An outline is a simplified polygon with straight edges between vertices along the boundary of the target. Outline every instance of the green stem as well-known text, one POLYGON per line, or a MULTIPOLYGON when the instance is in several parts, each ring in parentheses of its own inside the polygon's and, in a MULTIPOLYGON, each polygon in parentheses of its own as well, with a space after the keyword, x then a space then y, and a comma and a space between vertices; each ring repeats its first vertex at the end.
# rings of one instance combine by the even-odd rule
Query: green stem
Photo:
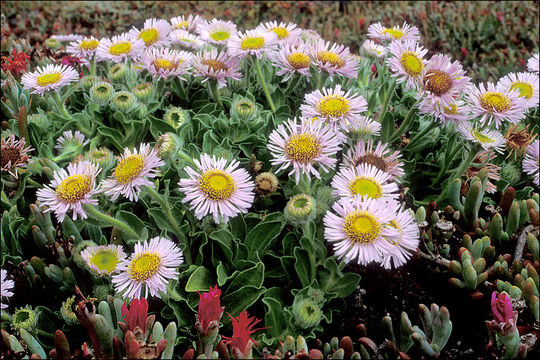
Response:
MULTIPOLYGON (((383 102, 383 104, 381 112, 378 118, 379 119, 379 123, 383 123, 385 115, 387 111, 388 105, 394 91, 397 83, 396 83, 395 79, 394 79, 387 93, 383 102)), ((388 135, 384 133, 385 137, 388 135)))
POLYGON ((87 204, 88 205, 84 205, 84 209, 94 218, 110 225, 118 228, 125 233, 129 235, 129 237, 135 239, 139 237, 139 236, 131 227, 124 223, 112 217, 102 213, 95 207, 87 204))
POLYGON ((38 188, 42 188, 45 187, 41 184, 35 181, 29 177, 27 177, 26 181, 27 183, 32 185, 38 188))
POLYGON ((72 117, 67 111, 64 105, 64 102, 60 97, 59 93, 55 91, 53 91, 52 94, 53 94, 53 98, 55 101, 57 105, 58 109, 63 115, 69 119, 72 119, 72 117))
MULTIPOLYGON (((469 166, 471 162, 477 154, 478 150, 475 146, 473 148, 469 150, 469 152, 468 156, 453 173, 449 178, 451 182, 453 179, 460 178, 465 169, 469 166)), ((448 190, 448 186, 446 186, 439 196, 437 198, 435 201, 437 203, 446 198, 446 195, 448 190)))
POLYGON ((424 136, 434 128, 437 124, 435 121, 432 121, 425 129, 420 132, 416 134, 411 138, 409 142, 405 147, 415 142, 424 136))
POLYGON ((225 110, 224 106, 220 98, 220 94, 218 84, 216 80, 210 80, 208 83, 209 91, 211 95, 218 104, 223 110, 225 110))
POLYGON ((445 158, 449 159, 443 167, 439 172, 436 178, 433 180, 432 185, 436 184, 446 173, 446 172, 452 161, 451 161, 455 156, 460 149, 461 149, 459 145, 457 145, 448 156, 447 154, 445 158))
POLYGON ((394 141, 402 135, 413 120, 414 119, 413 115, 416 111, 416 102, 410 109, 405 118, 400 126, 393 135, 389 141, 390 143, 394 141))
POLYGON ((46 337, 50 339, 54 339, 54 334, 52 334, 43 330, 39 329, 38 328, 37 333, 38 335, 46 337))
POLYGON ((255 63, 260 82, 261 82, 261 86, 262 86, 268 102, 270 106, 273 113, 275 113, 276 109, 274 104, 267 87, 261 68, 259 60, 256 56, 255 58, 255 63))
POLYGON ((182 150, 178 150, 178 155, 181 157, 185 160, 189 162, 192 166, 196 168, 198 167, 196 163, 195 163, 193 159, 184 152, 182 150))
POLYGON ((96 69, 95 60, 95 56, 93 56, 90 62, 90 74, 94 76, 96 75, 96 69))
POLYGON ((160 204, 162 210, 164 210, 166 216, 172 228, 179 240, 183 242, 185 246, 183 254, 187 265, 192 265, 191 250, 189 242, 184 235, 172 213, 171 209, 169 205, 155 189, 147 186, 146 189, 148 194, 155 200, 160 204))

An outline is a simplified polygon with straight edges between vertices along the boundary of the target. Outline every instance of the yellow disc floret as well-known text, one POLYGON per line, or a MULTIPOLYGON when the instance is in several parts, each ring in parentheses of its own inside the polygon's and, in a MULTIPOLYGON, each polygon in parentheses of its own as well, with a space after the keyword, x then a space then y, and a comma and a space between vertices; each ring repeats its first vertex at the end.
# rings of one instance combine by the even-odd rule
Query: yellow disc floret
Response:
POLYGON ((62 73, 53 73, 49 74, 46 74, 38 76, 36 80, 38 85, 41 86, 45 86, 57 83, 57 82, 61 81, 62 77, 62 73))
POLYGON ((322 51, 317 53, 317 59, 323 63, 328 63, 335 67, 340 68, 344 66, 345 65, 345 61, 338 55, 334 53, 326 51, 322 51))
POLYGON ((234 193, 236 189, 236 186, 232 177, 228 174, 221 170, 213 169, 208 171, 203 175, 199 181, 199 186, 200 188, 208 199, 216 201, 225 200, 229 199, 234 193))
POLYGON ((181 21, 183 22, 179 22, 175 25, 175 29, 188 29, 189 24, 188 21, 181 21))
POLYGON ((287 60, 292 67, 296 69, 308 68, 310 65, 310 57, 305 54, 297 52, 298 53, 293 53, 288 56, 287 60))
POLYGON ((424 68, 424 64, 422 60, 415 53, 410 51, 407 51, 402 54, 400 59, 400 63, 404 72, 410 76, 415 77, 419 76, 424 68))
POLYGON ((472 133, 473 137, 479 141, 483 143, 492 143, 495 141, 484 134, 479 131, 475 130, 473 130, 472 133))
POLYGON ((112 55, 118 56, 120 55, 127 54, 131 51, 132 47, 132 43, 125 41, 127 42, 120 42, 116 43, 109 48, 109 53, 112 55))
POLYGON ((95 39, 91 39, 89 40, 85 40, 81 41, 80 46, 79 44, 79 49, 84 50, 93 50, 97 48, 99 44, 99 41, 95 39))
POLYGON ((272 31, 276 34, 279 40, 281 40, 286 38, 289 36, 289 32, 286 28, 282 27, 277 27, 270 29, 272 31))
POLYGON ((92 180, 88 175, 82 174, 78 174, 76 175, 72 175, 63 180, 59 185, 56 191, 57 196, 61 201, 69 203, 75 203, 83 199, 91 190, 92 184, 92 180))
POLYGON ((327 95, 318 102, 316 106, 317 110, 325 117, 341 117, 345 115, 349 112, 350 108, 350 102, 342 96, 336 95, 327 95))
POLYGON ((494 92, 488 91, 480 96, 480 104, 482 107, 490 112, 495 112, 502 113, 510 109, 512 105, 512 101, 504 94, 499 92, 494 92))
POLYGON ((321 153, 321 145, 318 139, 314 136, 310 134, 300 134, 291 136, 285 145, 285 154, 287 158, 304 164, 309 163, 321 153))
POLYGON ((382 188, 381 184, 373 179, 362 177, 357 177, 349 183, 349 188, 354 195, 365 196, 372 198, 380 198, 382 195, 382 188))
POLYGON ((382 31, 384 35, 385 34, 390 34, 393 38, 394 39, 400 39, 404 34, 402 31, 394 29, 388 28, 387 28, 382 31))
POLYGON ((159 32, 157 29, 153 28, 149 28, 142 30, 139 34, 138 39, 142 39, 145 43, 147 47, 155 43, 159 40, 159 32))
POLYGON ((228 67, 222 62, 218 60, 210 59, 206 59, 202 61, 203 66, 204 65, 207 65, 209 68, 215 72, 222 71, 227 71, 228 69, 228 67))
POLYGON ((518 90, 520 94, 519 96, 524 98, 526 99, 530 99, 533 95, 534 88, 533 87, 530 83, 522 82, 516 81, 518 82, 515 82, 511 85, 510 90, 518 89, 516 90, 518 90))
POLYGON ((154 252, 145 251, 138 254, 131 260, 129 270, 129 274, 131 279, 136 282, 142 282, 147 280, 153 276, 157 273, 160 267, 162 261, 162 257, 158 254, 154 252))
POLYGON ((265 44, 265 39, 262 37, 254 37, 252 38, 247 38, 242 40, 241 45, 241 49, 244 50, 255 50, 263 48, 265 44))
POLYGON ((118 262, 118 256, 111 251, 103 250, 102 251, 98 251, 91 257, 90 263, 94 265, 101 271, 106 271, 108 274, 115 270, 118 262))
POLYGON ((437 70, 433 70, 435 71, 430 71, 426 73, 423 80, 425 89, 438 96, 440 96, 446 93, 451 89, 452 85, 452 80, 449 74, 445 72, 437 70))
POLYGON ((127 157, 119 163, 115 170, 115 177, 118 183, 122 184, 129 183, 139 175, 143 169, 144 165, 144 161, 142 155, 132 155, 127 157))
POLYGON ((382 226, 373 215, 368 212, 363 211, 359 211, 347 215, 344 224, 344 230, 350 240, 355 243, 369 244, 375 241, 380 235, 382 226))
POLYGON ((224 31, 216 31, 212 33, 211 32, 210 36, 213 40, 218 42, 227 40, 230 36, 230 35, 228 32, 224 31))
POLYGON ((177 64, 176 63, 164 58, 158 58, 153 61, 153 64, 156 69, 157 70, 161 69, 166 70, 172 70, 176 68, 177 66, 177 64))

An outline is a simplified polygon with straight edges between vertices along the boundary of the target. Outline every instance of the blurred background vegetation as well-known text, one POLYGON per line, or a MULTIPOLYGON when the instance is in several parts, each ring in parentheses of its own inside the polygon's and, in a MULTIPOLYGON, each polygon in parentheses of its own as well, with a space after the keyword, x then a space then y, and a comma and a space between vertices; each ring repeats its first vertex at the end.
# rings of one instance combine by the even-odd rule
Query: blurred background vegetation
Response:
POLYGON ((317 30, 325 39, 348 45, 356 53, 366 37, 368 25, 379 20, 386 26, 400 25, 405 21, 419 27, 424 45, 431 53, 440 52, 448 54, 462 62, 475 82, 490 80, 494 81, 511 71, 524 71, 527 59, 538 50, 539 24, 539 1, 480 1, 472 2, 412 1, 387 2, 367 1, 360 2, 352 1, 226 1, 206 2, 188 1, 178 2, 156 1, 82 1, 62 2, 40 1, 2 1, 2 51, 8 50, 15 41, 27 52, 34 47, 39 50, 43 41, 52 34, 68 34, 73 33, 103 37, 127 31, 133 26, 140 26, 146 18, 155 17, 168 19, 183 14, 198 14, 207 19, 218 18, 234 21, 241 30, 253 28, 261 22, 272 20, 293 21, 303 28, 317 30))

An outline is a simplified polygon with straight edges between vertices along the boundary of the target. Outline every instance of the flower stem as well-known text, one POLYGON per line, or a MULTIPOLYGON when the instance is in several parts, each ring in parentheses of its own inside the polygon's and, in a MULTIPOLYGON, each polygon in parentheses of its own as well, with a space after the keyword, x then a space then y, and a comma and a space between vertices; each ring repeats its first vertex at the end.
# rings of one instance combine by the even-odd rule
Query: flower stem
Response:
POLYGON ((267 87, 261 68, 259 60, 256 56, 255 59, 255 63, 261 85, 262 86, 269 104, 273 113, 275 113, 276 109, 274 104, 267 87))
POLYGON ((185 160, 189 162, 192 166, 196 168, 198 167, 196 163, 195 163, 193 159, 184 152, 182 150, 178 150, 178 155, 181 157, 185 160))
POLYGON ((53 91, 52 94, 53 94, 53 98, 55 101, 57 105, 58 109, 63 115, 69 119, 72 119, 72 117, 67 111, 64 105, 64 102, 60 97, 59 93, 55 91, 53 91))
POLYGON ((223 110, 225 110, 224 106, 220 98, 220 94, 218 84, 218 82, 214 80, 210 80, 208 83, 209 91, 211 95, 218 104, 223 110))
POLYGON ((435 121, 432 121, 425 129, 420 132, 416 134, 411 138, 409 142, 406 146, 407 146, 415 142, 424 136, 434 128, 437 124, 435 121))
POLYGON ((410 109, 405 118, 400 126, 389 140, 390 143, 394 141, 402 135, 413 120, 413 115, 416 111, 416 102, 410 109))
POLYGON ((96 70, 95 57, 94 55, 90 61, 90 74, 94 76, 96 75, 96 70))
MULTIPOLYGON (((465 169, 469 166, 471 162, 474 158, 478 152, 476 147, 471 148, 468 156, 453 173, 449 178, 451 182, 453 179, 460 178, 465 169)), ((437 198, 435 201, 437 203, 446 198, 446 195, 448 191, 448 186, 446 186, 439 196, 437 198)))
POLYGON ((185 246, 183 253, 187 266, 192 264, 191 249, 189 242, 182 232, 178 223, 172 213, 171 209, 169 205, 155 189, 147 186, 145 189, 150 196, 160 204, 161 208, 164 212, 175 234, 181 242, 183 242, 185 246))
MULTIPOLYGON (((389 102, 395 89, 397 83, 396 83, 395 79, 394 79, 387 93, 383 102, 383 104, 381 112, 378 118, 380 123, 382 123, 386 114, 389 102)), ((385 136, 387 136, 386 133, 385 136)))
POLYGON ((123 222, 112 217, 102 213, 95 207, 91 205, 84 205, 84 209, 94 218, 110 225, 118 228, 128 235, 129 237, 134 239, 140 236, 128 225, 123 222))

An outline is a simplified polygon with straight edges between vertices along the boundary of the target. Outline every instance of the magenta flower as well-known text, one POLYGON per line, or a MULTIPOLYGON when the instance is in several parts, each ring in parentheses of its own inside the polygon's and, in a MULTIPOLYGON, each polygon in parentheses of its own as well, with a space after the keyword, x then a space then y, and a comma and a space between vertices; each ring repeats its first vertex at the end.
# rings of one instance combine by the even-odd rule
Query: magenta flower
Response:
POLYGON ((493 316, 496 321, 500 323, 505 323, 513 319, 514 315, 510 299, 504 291, 499 296, 495 290, 492 294, 491 305, 493 316))

